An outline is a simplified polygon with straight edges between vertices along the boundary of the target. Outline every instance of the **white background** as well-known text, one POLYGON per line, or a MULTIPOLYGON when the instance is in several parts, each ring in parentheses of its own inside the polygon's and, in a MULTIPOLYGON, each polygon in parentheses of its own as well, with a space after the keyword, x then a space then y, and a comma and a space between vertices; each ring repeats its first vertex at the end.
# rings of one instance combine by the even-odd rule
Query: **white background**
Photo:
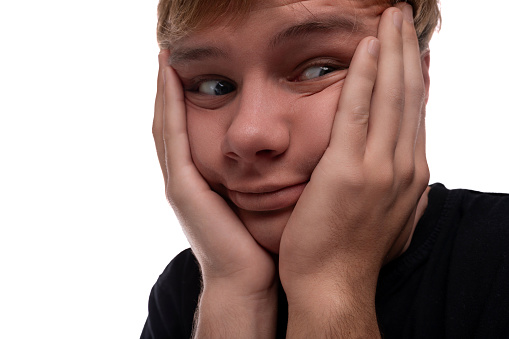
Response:
MULTIPOLYGON (((156 80, 158 47, 155 40, 156 0, 18 1, 1 1, 0 10, 0 338, 138 338, 146 318, 148 296, 152 285, 171 258, 188 246, 164 197, 163 182, 152 141, 151 127, 156 80)), ((445 0, 443 4, 443 30, 432 42, 431 97, 428 107, 428 153, 433 182, 441 181, 451 188, 463 187, 487 191, 509 191, 507 147, 508 129, 508 41, 505 32, 509 5, 504 1, 445 0)))

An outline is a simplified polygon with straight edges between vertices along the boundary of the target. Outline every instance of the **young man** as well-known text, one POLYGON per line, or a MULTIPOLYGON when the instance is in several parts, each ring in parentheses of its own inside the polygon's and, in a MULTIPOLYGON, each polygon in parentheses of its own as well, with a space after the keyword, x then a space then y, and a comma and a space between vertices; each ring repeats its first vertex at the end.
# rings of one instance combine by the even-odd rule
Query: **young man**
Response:
POLYGON ((168 196, 193 249, 184 251, 171 262, 152 290, 148 318, 141 338, 249 338, 352 338, 467 337, 490 338, 509 336, 507 321, 508 286, 509 197, 464 191, 449 191, 441 185, 428 186, 429 175, 425 153, 424 115, 429 87, 429 53, 427 45, 440 16, 435 0, 425 0, 394 4, 388 0, 236 1, 160 1, 159 10, 160 67, 153 131, 168 196))

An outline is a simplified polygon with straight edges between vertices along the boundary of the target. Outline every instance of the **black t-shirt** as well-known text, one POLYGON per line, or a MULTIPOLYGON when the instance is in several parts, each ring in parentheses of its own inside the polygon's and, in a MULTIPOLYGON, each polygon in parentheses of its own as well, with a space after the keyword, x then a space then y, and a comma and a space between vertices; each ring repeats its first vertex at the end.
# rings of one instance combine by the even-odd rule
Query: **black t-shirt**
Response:
MULTIPOLYGON (((384 338, 475 338, 483 339, 509 338, 509 195, 461 190, 449 190, 440 184, 435 184, 430 191, 426 211, 416 227, 411 244, 405 253, 382 268, 379 276, 376 298, 376 308, 380 329, 384 338)), ((149 314, 141 338, 190 338, 194 315, 200 291, 200 270, 192 252, 187 249, 174 258, 161 275, 151 291, 149 302, 149 314)), ((287 306, 283 290, 279 289, 278 338, 285 338, 287 316, 287 306)))

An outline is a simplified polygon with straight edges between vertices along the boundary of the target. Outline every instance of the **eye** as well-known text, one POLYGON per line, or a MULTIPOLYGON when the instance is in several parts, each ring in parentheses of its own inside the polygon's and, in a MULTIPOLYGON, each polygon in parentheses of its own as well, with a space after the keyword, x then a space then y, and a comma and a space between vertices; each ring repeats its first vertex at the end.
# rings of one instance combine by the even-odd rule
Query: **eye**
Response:
POLYGON ((198 92, 208 95, 217 96, 225 95, 235 90, 235 85, 227 81, 223 80, 205 80, 200 83, 197 89, 198 92))
POLYGON ((310 80, 320 77, 337 70, 338 69, 330 66, 322 65, 315 65, 317 66, 312 66, 305 69, 298 78, 299 81, 303 81, 310 80))

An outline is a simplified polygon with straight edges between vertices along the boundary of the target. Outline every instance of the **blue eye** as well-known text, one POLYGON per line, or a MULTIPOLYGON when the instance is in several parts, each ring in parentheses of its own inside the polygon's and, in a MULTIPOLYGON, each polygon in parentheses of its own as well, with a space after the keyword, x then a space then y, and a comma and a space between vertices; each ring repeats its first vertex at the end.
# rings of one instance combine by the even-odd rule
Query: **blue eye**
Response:
POLYGON ((207 80, 200 83, 197 91, 204 94, 216 96, 225 95, 235 90, 235 86, 231 83, 227 81, 221 80, 207 80))
POLYGON ((329 66, 325 66, 321 65, 323 66, 312 66, 304 70, 299 78, 300 81, 310 80, 316 78, 323 76, 336 70, 335 68, 329 66))

